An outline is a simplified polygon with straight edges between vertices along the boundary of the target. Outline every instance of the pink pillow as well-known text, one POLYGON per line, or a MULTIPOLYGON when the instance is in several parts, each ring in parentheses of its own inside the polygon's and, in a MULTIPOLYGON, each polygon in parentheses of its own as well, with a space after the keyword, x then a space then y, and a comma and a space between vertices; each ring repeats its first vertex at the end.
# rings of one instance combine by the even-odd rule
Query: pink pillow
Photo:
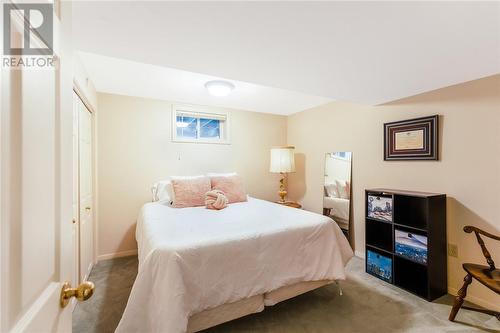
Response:
POLYGON ((247 201, 247 195, 246 195, 241 177, 236 175, 232 176, 216 176, 210 178, 211 182, 211 186, 212 190, 219 190, 223 192, 226 196, 229 202, 230 203, 243 202, 247 201))
POLYGON ((205 206, 205 193, 211 190, 210 179, 207 177, 196 177, 198 178, 180 179, 172 179, 171 182, 174 194, 174 198, 173 207, 180 208, 186 207, 205 206))

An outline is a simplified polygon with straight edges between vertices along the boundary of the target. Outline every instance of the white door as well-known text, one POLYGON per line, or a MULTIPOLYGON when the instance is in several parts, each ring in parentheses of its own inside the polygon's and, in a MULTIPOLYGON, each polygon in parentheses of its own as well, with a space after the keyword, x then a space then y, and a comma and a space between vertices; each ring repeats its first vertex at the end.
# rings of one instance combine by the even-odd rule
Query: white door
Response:
POLYGON ((94 262, 93 227, 93 199, 92 146, 92 114, 86 107, 82 101, 78 97, 79 131, 79 218, 79 223, 80 277, 80 281, 86 281, 94 262))
MULTIPOLYGON (((71 306, 62 307, 60 303, 61 290, 64 282, 72 280, 74 260, 72 229, 72 75, 71 50, 68 43, 71 36, 71 2, 61 2, 61 21, 55 15, 54 34, 57 47, 54 51, 60 58, 58 69, 41 69, 27 68, 14 70, 2 68, 0 77, 1 103, 0 130, 1 170, 0 186, 1 220, 0 227, 0 332, 71 332, 71 306)), ((22 45, 23 32, 21 19, 18 27, 12 26, 14 38, 22 45)), ((91 284, 82 286, 86 296, 90 296, 91 284)), ((73 292, 67 289, 66 296, 70 296, 73 292)))

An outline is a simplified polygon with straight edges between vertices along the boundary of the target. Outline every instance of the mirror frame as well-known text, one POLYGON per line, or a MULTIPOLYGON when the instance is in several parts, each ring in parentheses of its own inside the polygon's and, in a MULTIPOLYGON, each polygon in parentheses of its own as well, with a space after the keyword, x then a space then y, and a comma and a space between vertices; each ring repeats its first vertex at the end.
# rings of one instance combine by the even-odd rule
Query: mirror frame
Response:
POLYGON ((333 151, 325 153, 324 161, 323 175, 322 198, 322 203, 323 215, 327 216, 337 223, 348 240, 352 247, 354 237, 353 220, 353 202, 352 204, 353 194, 352 185, 353 155, 352 151, 333 151), (327 162, 328 158, 333 154, 345 152, 346 153, 350 153, 349 160, 350 163, 349 168, 349 173, 348 177, 349 185, 348 190, 350 191, 347 193, 349 204, 348 202, 349 207, 347 209, 348 216, 347 219, 336 218, 343 221, 337 221, 335 218, 325 206, 326 189, 325 187, 326 183, 327 171, 327 162), (341 227, 341 224, 347 224, 347 229, 341 227))

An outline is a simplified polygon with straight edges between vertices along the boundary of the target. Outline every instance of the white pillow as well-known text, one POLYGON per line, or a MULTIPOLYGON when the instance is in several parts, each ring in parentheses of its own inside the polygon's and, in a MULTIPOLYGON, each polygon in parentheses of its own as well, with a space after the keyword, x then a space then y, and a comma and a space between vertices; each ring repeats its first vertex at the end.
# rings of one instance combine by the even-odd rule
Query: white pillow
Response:
POLYGON ((192 179, 203 178, 207 176, 201 175, 197 175, 195 176, 172 176, 171 175, 170 180, 187 180, 192 179))
POLYGON ((334 180, 336 181, 339 197, 345 199, 349 199, 349 195, 347 191, 347 185, 345 181, 334 180))
POLYGON ((235 176, 239 175, 235 172, 231 172, 229 173, 207 173, 207 177, 229 177, 235 176))
POLYGON ((152 201, 156 202, 157 201, 172 203, 174 196, 172 185, 170 180, 163 180, 153 184, 151 189, 152 193, 152 201))
POLYGON ((324 185, 326 192, 329 198, 330 197, 335 197, 333 198, 339 197, 338 189, 337 188, 337 184, 335 183, 330 183, 324 185))

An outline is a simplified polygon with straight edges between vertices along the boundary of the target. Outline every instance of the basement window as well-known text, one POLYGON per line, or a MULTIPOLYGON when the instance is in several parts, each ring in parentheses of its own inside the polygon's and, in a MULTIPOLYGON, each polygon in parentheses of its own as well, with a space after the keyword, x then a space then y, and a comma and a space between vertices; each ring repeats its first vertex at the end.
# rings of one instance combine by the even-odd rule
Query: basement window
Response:
POLYGON ((229 143, 228 136, 228 113, 218 112, 204 107, 173 105, 172 130, 172 141, 177 142, 204 143, 225 144, 229 143))

